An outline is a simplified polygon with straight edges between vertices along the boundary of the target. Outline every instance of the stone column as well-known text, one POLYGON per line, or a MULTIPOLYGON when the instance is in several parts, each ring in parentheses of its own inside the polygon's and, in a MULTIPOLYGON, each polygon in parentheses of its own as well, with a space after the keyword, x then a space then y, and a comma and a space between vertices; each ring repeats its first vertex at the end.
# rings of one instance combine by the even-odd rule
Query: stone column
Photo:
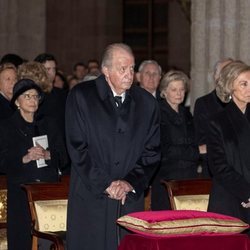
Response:
POLYGON ((192 14, 191 39, 191 76, 192 80, 191 95, 191 104, 193 107, 196 98, 206 94, 214 88, 213 77, 213 72, 214 64, 219 60, 227 57, 231 57, 235 59, 239 59, 249 64, 250 62, 250 16, 248 12, 250 5, 250 0, 192 0, 192 5, 191 10, 192 14))
MULTIPOLYGON (((180 69, 189 74, 190 68, 190 23, 184 12, 181 8, 180 4, 176 1, 169 1, 168 6, 168 48, 169 48, 167 56, 168 58, 168 64, 169 68, 176 67, 180 69)), ((168 69, 163 69, 166 70, 168 69)))
POLYGON ((1 0, 0 3, 0 57, 8 53, 14 53, 18 54, 28 60, 32 59, 39 53, 44 52, 45 48, 45 36, 46 14, 46 0, 1 0))

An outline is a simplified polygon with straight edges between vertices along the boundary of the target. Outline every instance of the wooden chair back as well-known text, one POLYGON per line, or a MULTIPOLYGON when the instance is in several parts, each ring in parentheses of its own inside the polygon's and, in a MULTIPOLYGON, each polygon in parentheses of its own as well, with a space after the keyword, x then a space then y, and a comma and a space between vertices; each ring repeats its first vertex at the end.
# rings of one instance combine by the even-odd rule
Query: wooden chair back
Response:
POLYGON ((151 200, 152 188, 150 185, 148 188, 144 193, 144 210, 146 211, 150 211, 151 209, 151 200))
POLYGON ((0 175, 0 228, 6 228, 7 226, 7 179, 5 175, 0 175))
POLYGON ((212 184, 210 179, 191 179, 189 180, 172 180, 168 181, 166 180, 162 180, 163 185, 164 184, 167 191, 171 206, 172 210, 179 210, 181 209, 206 211, 207 209, 209 196, 212 184))
POLYGON ((0 175, 0 249, 3 250, 7 250, 7 180, 6 175, 0 175))
POLYGON ((66 220, 67 204, 69 188, 69 176, 62 178, 60 182, 52 183, 41 183, 23 184, 22 187, 26 192, 29 204, 32 222, 32 249, 34 250, 38 249, 38 238, 41 238, 49 240, 53 242, 53 249, 60 250, 64 250, 64 242, 63 242, 66 232, 66 220), (41 225, 41 221, 45 218, 52 217, 48 213, 52 211, 54 217, 61 217, 58 219, 63 220, 58 223, 64 228, 62 230, 54 225, 48 226, 49 222, 43 223, 45 225, 41 225), (56 213, 60 213, 59 215, 56 213))

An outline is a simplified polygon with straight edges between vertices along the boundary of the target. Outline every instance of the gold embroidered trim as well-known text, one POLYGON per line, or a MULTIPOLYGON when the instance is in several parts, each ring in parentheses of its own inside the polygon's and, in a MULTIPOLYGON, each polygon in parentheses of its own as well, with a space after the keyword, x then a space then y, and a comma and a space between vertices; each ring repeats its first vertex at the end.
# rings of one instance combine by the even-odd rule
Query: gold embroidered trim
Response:
POLYGON ((0 191, 0 220, 1 224, 2 222, 6 222, 7 220, 7 190, 5 189, 1 190, 0 191))
POLYGON ((143 220, 128 216, 123 216, 117 220, 117 223, 127 228, 134 229, 143 232, 158 234, 174 234, 197 233, 233 233, 231 232, 237 233, 241 232, 245 229, 249 227, 249 225, 240 220, 235 221, 211 218, 194 218, 186 219, 170 220, 166 221, 149 223, 149 222, 143 220))

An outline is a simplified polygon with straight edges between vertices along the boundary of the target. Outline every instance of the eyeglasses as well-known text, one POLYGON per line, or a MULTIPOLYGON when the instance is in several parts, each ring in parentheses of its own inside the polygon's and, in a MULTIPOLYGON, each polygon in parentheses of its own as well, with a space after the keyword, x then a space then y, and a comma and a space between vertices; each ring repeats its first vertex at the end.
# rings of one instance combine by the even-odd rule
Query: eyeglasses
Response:
POLYGON ((23 96, 25 100, 31 100, 33 98, 35 100, 40 100, 41 98, 41 96, 39 95, 23 94, 21 95, 23 96))

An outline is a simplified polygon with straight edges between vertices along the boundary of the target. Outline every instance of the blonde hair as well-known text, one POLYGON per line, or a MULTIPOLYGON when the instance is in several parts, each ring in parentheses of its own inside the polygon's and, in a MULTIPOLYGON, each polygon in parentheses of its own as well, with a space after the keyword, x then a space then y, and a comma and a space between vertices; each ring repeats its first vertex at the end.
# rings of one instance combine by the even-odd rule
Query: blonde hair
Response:
POLYGON ((187 75, 184 72, 176 70, 172 70, 168 72, 163 76, 163 77, 161 81, 159 86, 160 94, 161 97, 164 98, 164 90, 168 87, 171 82, 176 81, 182 81, 184 85, 186 92, 188 89, 189 83, 189 79, 187 75))
POLYGON ((231 96, 233 88, 233 84, 240 74, 245 72, 250 71, 250 66, 249 66, 242 62, 238 61, 234 61, 225 66, 222 70, 216 82, 216 93, 218 97, 222 102, 227 103, 231 100, 231 96))
POLYGON ((37 85, 39 85, 43 92, 47 93, 51 92, 51 91, 53 87, 48 77, 47 71, 43 64, 40 63, 35 61, 30 61, 32 62, 23 63, 23 64, 19 66, 18 71, 18 76, 17 74, 18 80, 25 79, 30 79, 34 81, 37 85))

